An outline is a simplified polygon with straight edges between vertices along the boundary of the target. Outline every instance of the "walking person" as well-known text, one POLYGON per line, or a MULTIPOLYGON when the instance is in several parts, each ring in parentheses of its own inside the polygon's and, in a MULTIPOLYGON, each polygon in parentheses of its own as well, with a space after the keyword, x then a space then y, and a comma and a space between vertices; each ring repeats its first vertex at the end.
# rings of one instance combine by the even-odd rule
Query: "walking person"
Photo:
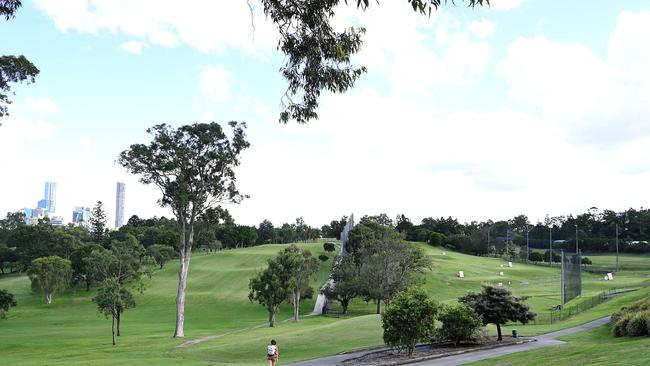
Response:
POLYGON ((279 355, 279 348, 276 341, 275 340, 271 340, 270 345, 267 346, 267 359, 269 362, 269 366, 275 366, 277 362, 279 355))

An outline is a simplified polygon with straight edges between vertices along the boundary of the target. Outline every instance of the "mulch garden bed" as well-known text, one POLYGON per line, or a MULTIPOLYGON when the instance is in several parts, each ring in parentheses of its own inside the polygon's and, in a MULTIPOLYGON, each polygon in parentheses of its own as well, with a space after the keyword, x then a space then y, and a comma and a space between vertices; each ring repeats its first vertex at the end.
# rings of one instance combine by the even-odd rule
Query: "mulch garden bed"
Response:
POLYGON ((438 344, 420 345, 415 348, 412 357, 409 358, 406 352, 399 352, 388 349, 372 352, 360 357, 349 359, 338 364, 341 366, 380 366, 399 365, 460 354, 465 353, 530 342, 535 341, 535 338, 525 337, 514 338, 508 337, 504 337, 502 341, 497 341, 495 337, 490 337, 490 339, 480 344, 462 344, 456 347, 450 343, 438 344))

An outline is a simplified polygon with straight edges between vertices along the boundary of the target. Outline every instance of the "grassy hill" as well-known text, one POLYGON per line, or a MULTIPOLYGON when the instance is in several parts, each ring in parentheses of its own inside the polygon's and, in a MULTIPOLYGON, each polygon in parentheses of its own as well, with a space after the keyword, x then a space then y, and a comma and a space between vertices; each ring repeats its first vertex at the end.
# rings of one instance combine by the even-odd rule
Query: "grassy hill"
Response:
MULTIPOLYGON (((45 306, 39 295, 31 293, 28 279, 24 276, 0 276, 0 288, 6 288, 16 295, 20 306, 11 309, 8 320, 0 322, 0 353, 5 364, 94 365, 123 363, 144 365, 261 364, 265 345, 271 337, 280 341, 283 362, 316 357, 352 349, 381 344, 380 318, 373 314, 374 306, 359 300, 351 305, 354 316, 346 318, 322 317, 305 317, 298 323, 280 321, 291 316, 289 304, 282 307, 278 319, 280 323, 274 328, 266 328, 267 312, 259 305, 250 303, 247 298, 248 279, 284 246, 280 245, 265 245, 259 247, 224 251, 213 254, 196 254, 192 259, 187 294, 185 340, 173 339, 177 275, 175 262, 171 262, 163 269, 155 273, 144 294, 136 297, 138 308, 127 311, 123 317, 123 334, 114 348, 110 343, 110 321, 98 315, 90 294, 80 290, 55 297, 53 305, 45 306), (184 341, 206 336, 215 337, 187 348, 177 348, 184 341)), ((425 288, 440 302, 452 302, 469 290, 478 291, 484 282, 501 283, 518 294, 531 296, 529 301, 535 311, 544 311, 559 302, 559 269, 533 265, 515 264, 513 268, 507 268, 507 262, 498 259, 474 257, 416 243, 433 258, 434 268, 426 276, 425 288), (457 278, 457 270, 464 270, 466 278, 457 278)), ((646 279, 647 270, 621 271, 612 282, 603 281, 598 275, 584 274, 585 294, 594 294, 606 288, 638 286, 646 279)), ((326 280, 331 260, 322 265, 314 285, 318 286, 326 280)), ((318 255, 322 252, 322 243, 299 244, 318 255)), ((310 313, 314 300, 303 302, 302 314, 310 313)), ((590 320, 587 313, 597 317, 599 307, 582 315, 585 321, 590 320)), ((539 332, 545 327, 531 328, 529 332, 539 332)))

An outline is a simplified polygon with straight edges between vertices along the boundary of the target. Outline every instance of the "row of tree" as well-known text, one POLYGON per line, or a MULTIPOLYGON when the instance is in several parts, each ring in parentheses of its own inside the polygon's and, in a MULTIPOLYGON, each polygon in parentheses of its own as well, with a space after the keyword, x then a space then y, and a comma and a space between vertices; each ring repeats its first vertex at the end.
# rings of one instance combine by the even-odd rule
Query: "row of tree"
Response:
POLYGON ((617 237, 620 252, 650 252, 650 209, 641 208, 637 210, 632 208, 622 212, 607 210, 601 211, 593 207, 584 213, 576 215, 556 216, 548 216, 542 221, 532 223, 526 215, 519 215, 507 220, 491 220, 462 223, 453 217, 424 218, 418 226, 402 213, 393 220, 386 214, 362 217, 360 222, 371 221, 393 228, 403 234, 408 241, 428 242, 434 245, 443 245, 465 253, 484 255, 496 253, 505 254, 513 243, 516 247, 529 246, 535 248, 548 248, 550 240, 554 248, 569 250, 575 247, 577 237, 580 249, 587 252, 615 252, 617 237))

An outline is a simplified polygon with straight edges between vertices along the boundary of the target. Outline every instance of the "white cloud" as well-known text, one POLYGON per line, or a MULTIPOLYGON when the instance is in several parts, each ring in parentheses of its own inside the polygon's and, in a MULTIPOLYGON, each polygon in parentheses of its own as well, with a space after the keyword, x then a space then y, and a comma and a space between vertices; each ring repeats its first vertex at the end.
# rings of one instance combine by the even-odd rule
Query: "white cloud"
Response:
POLYGON ((215 101, 222 102, 230 100, 230 86, 233 82, 233 77, 230 73, 226 71, 224 67, 220 65, 210 65, 202 68, 200 76, 201 80, 202 89, 206 96, 215 101))
POLYGON ((523 0, 490 0, 490 8, 497 10, 508 10, 512 9, 517 8, 523 3, 523 0))
POLYGON ((418 94, 435 86, 463 86, 476 82, 487 69, 491 53, 491 45, 485 40, 494 33, 494 24, 485 20, 468 24, 442 9, 428 17, 421 15, 399 2, 385 2, 378 6, 371 7, 365 12, 360 12, 354 7, 343 7, 338 10, 336 23, 339 28, 358 23, 367 29, 362 48, 355 60, 360 64, 367 66, 370 74, 385 75, 397 92, 418 94))
POLYGON ((588 47, 578 44, 569 44, 551 41, 542 36, 527 38, 521 37, 508 46, 508 56, 499 64, 498 71, 510 83, 510 97, 541 108, 550 123, 558 123, 569 127, 573 140, 597 144, 620 143, 626 140, 650 136, 650 126, 645 118, 650 114, 650 104, 647 96, 650 95, 650 70, 647 66, 650 62, 650 11, 643 11, 638 13, 623 12, 619 17, 616 27, 610 36, 605 58, 599 57, 588 47))
POLYGON ((184 1, 181 6, 178 1, 168 0, 141 0, 136 2, 107 0, 36 0, 36 7, 52 18, 57 28, 63 31, 73 31, 96 34, 102 32, 121 33, 149 44, 170 47, 185 44, 206 53, 224 50, 228 48, 241 49, 255 53, 275 49, 277 32, 258 7, 254 8, 253 19, 246 1, 214 1, 192 0, 184 1))
POLYGON ((42 114, 50 114, 58 111, 58 107, 53 101, 48 98, 43 97, 41 98, 28 98, 25 103, 25 106, 27 110, 36 112, 42 114))
POLYGON ((134 54, 141 54, 143 49, 144 48, 148 47, 148 44, 143 42, 137 41, 130 41, 123 43, 120 48, 127 52, 134 54))

